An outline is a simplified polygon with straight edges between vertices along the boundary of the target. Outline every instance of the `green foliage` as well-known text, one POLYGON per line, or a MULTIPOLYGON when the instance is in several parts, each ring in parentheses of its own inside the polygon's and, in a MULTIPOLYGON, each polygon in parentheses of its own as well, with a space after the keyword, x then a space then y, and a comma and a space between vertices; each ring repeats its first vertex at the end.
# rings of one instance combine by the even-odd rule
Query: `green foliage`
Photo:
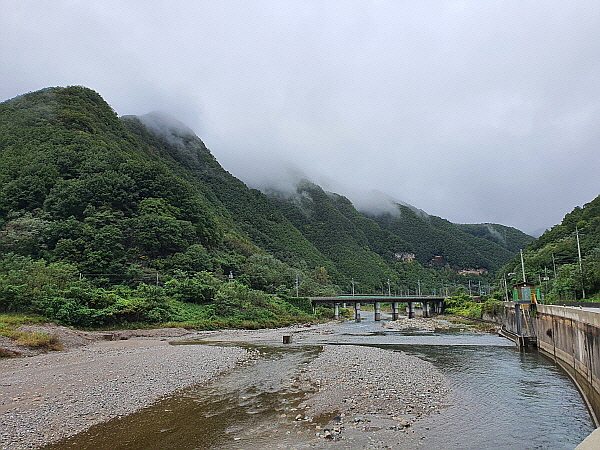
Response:
POLYGON ((178 273, 176 277, 166 283, 165 286, 167 293, 173 299, 183 302, 203 304, 210 303, 214 300, 221 283, 207 272, 200 272, 190 276, 184 273, 178 273))
POLYGON ((332 320, 334 317, 334 309, 330 307, 322 305, 320 305, 315 308, 316 309, 315 313, 318 318, 323 319, 332 320))
MULTIPOLYGON (((432 255, 443 254, 454 267, 485 267, 493 269, 509 250, 474 228, 463 232, 448 222, 401 207, 399 216, 368 217, 358 212, 347 198, 326 192, 312 183, 301 184, 295 196, 266 195, 245 185, 222 168, 200 139, 182 124, 161 123, 157 116, 119 118, 96 92, 77 86, 65 88, 49 88, 0 103, 0 311, 19 311, 44 314, 50 319, 78 327, 115 326, 141 322, 188 321, 204 328, 219 326, 272 326, 316 319, 304 301, 288 301, 289 296, 330 296, 349 291, 352 278, 361 293, 416 290, 418 283, 426 294, 463 284, 464 279, 449 268, 424 268, 432 255), (397 255, 415 253, 418 261, 404 262, 397 255), (226 283, 231 272, 235 282, 226 283)), ((500 229, 511 240, 517 239, 510 229, 500 229)), ((595 273, 595 260, 589 259, 589 274, 595 273)), ((585 229, 599 225, 586 218, 585 229)))
POLYGON ((520 249, 524 248, 529 244, 534 241, 534 238, 514 228, 496 224, 486 223, 484 224, 456 224, 457 227, 464 232, 472 235, 495 243, 513 253, 517 253, 520 249))
POLYGON ((290 304, 294 307, 303 312, 307 314, 312 314, 313 310, 312 303, 308 297, 286 297, 281 298, 285 301, 290 304))
POLYGON ((503 313, 504 308, 504 304, 501 300, 494 298, 488 298, 482 305, 482 313, 486 314, 495 315, 499 315, 503 313))
MULTIPOLYGON (((422 264, 429 264, 432 258, 437 255, 442 256, 449 266, 456 269, 477 268, 483 268, 489 271, 495 271, 513 255, 514 251, 509 249, 510 245, 500 245, 488 236, 478 236, 472 232, 473 228, 454 224, 435 216, 431 216, 407 206, 398 205, 399 215, 388 214, 372 217, 382 228, 402 237, 408 243, 417 260, 422 264)), ((517 230, 511 229, 518 236, 526 239, 525 235, 517 230)))
POLYGON ((41 217, 39 217, 39 211, 32 212, 26 211, 20 212, 13 212, 7 215, 7 223, 0 231, 0 252, 5 253, 13 252, 22 255, 39 255, 44 247, 44 239, 49 227, 49 222, 41 217))
MULTIPOLYGON (((547 302, 582 301, 585 293, 586 300, 600 293, 600 196, 582 207, 577 207, 563 218, 562 222, 548 230, 538 239, 529 245, 523 252, 525 269, 527 280, 538 284, 547 302), (579 262, 577 236, 579 236, 579 247, 581 251, 581 268, 579 262)), ((518 255, 502 269, 499 275, 502 281, 505 277, 510 285, 523 280, 520 257, 518 255)))
POLYGON ((286 292, 290 289, 295 280, 296 271, 289 266, 270 255, 259 254, 255 254, 247 258, 242 271, 247 277, 249 284, 252 288, 262 290, 269 293, 275 293, 282 287, 286 292))
POLYGON ((447 313, 457 315, 474 318, 481 318, 484 308, 482 303, 475 303, 471 297, 460 288, 455 295, 445 300, 446 309, 445 310, 447 313))

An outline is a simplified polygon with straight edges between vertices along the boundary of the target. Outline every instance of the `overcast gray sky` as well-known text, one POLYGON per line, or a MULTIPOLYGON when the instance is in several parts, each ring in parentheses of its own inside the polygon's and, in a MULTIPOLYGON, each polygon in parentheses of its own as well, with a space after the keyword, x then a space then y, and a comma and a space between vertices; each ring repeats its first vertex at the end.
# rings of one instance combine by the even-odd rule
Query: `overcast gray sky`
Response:
POLYGON ((194 129, 225 168, 254 187, 286 183, 300 174, 363 205, 368 191, 377 190, 438 216, 460 223, 495 222, 530 231, 558 223, 566 213, 600 195, 600 2, 596 0, 561 1, 553 0, 470 0, 442 1, 414 0, 263 1, 251 0, 97 0, 91 1, 0 0, 0 101, 49 86, 83 85, 98 91, 120 115, 163 110, 194 129))

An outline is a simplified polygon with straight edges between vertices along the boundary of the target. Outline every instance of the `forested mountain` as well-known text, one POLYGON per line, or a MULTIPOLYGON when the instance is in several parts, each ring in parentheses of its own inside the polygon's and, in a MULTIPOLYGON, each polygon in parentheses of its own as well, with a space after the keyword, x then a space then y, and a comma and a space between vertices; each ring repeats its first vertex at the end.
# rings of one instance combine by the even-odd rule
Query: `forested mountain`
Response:
MULTIPOLYGON (((292 195, 274 192, 268 194, 277 201, 280 208, 292 223, 318 248, 332 259, 339 260, 345 252, 350 254, 347 258, 357 267, 347 267, 346 272, 359 271, 366 266, 374 266, 382 262, 389 264, 400 260, 413 259, 407 255, 414 255, 414 259, 423 265, 446 264, 456 270, 471 268, 495 271, 519 249, 534 239, 513 228, 492 224, 472 225, 456 224, 405 205, 396 204, 397 211, 373 215, 358 212, 349 200, 337 194, 326 193, 319 187, 307 181, 298 186, 297 191, 292 195), (367 253, 371 259, 367 264, 367 253)), ((382 266, 382 271, 375 276, 388 276, 382 266)))
MULTIPOLYGON (((556 225, 530 244, 524 251, 524 258, 525 275, 527 280, 541 286, 547 301, 559 302, 588 299, 600 300, 600 196, 581 207, 577 207, 565 216, 560 224, 556 225)), ((515 256, 500 272, 499 276, 502 281, 506 279, 509 284, 524 280, 520 256, 515 256)))
MULTIPOLYGON (((527 235, 499 225, 457 225, 398 204, 398 215, 386 214, 372 217, 359 213, 348 199, 304 181, 293 195, 268 194, 252 189, 223 169, 201 140, 186 125, 159 113, 119 118, 97 93, 84 87, 48 88, 0 103, 0 309, 31 308, 68 322, 69 313, 95 324, 115 306, 167 295, 196 303, 234 305, 233 297, 242 295, 230 286, 240 286, 280 295, 321 295, 347 291, 353 278, 364 293, 383 291, 387 281, 387 289, 415 289, 416 282, 430 283, 430 291, 444 282, 458 284, 465 279, 456 273, 460 269, 484 269, 493 271, 507 261, 527 235), (150 296, 139 283, 153 284, 158 290, 150 296), (226 288, 222 285, 232 274, 236 282, 226 288), (434 256, 439 267, 428 268, 434 256)), ((158 317, 171 317, 163 300, 152 307, 158 317)), ((231 314, 248 309, 235 306, 231 314)), ((126 317, 120 309, 114 317, 126 317)))
MULTIPOLYGON (((363 285, 378 287, 382 281, 392 278, 397 282, 397 276, 391 268, 373 248, 370 241, 376 239, 376 236, 365 233, 360 224, 361 220, 370 221, 358 214, 350 202, 345 198, 335 194, 326 193, 320 187, 304 180, 298 187, 296 192, 293 196, 271 192, 270 196, 276 201, 279 208, 295 227, 317 248, 329 259, 333 262, 340 273, 344 274, 347 280, 353 278, 360 281, 363 285)), ((391 248, 397 242, 389 241, 387 245, 391 248)), ((375 227, 375 233, 382 233, 379 227, 375 227)))
POLYGON ((512 253, 518 252, 534 240, 531 236, 524 233, 514 228, 498 224, 485 223, 483 224, 455 224, 459 229, 468 234, 491 241, 506 249, 512 253))

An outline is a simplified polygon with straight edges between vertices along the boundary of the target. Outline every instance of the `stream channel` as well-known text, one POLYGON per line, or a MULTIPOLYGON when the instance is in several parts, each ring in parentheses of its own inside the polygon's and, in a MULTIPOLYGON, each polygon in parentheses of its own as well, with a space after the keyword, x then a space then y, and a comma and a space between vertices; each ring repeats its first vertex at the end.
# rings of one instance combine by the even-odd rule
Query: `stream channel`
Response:
MULTIPOLYGON (((595 427, 578 391, 566 373, 551 361, 535 352, 520 352, 513 343, 499 336, 465 331, 437 332, 411 332, 386 329, 372 319, 372 313, 363 310, 363 322, 348 321, 335 328, 335 333, 301 338, 289 345, 262 341, 241 345, 261 352, 253 363, 247 363, 205 385, 188 389, 137 413, 94 426, 85 432, 46 448, 54 450, 77 449, 111 450, 124 449, 139 450, 278 449, 328 448, 333 449, 359 449, 366 448, 476 450, 574 449, 595 427), (348 441, 330 442, 315 438, 315 425, 300 427, 294 420, 297 406, 305 395, 293 382, 298 376, 302 366, 317 356, 323 345, 349 345, 373 346, 393 351, 402 351, 430 361, 443 373, 452 391, 445 401, 449 406, 437 414, 425 416, 412 425, 411 431, 384 445, 375 442, 367 431, 348 441)), ((224 342, 207 345, 229 345, 224 342)))

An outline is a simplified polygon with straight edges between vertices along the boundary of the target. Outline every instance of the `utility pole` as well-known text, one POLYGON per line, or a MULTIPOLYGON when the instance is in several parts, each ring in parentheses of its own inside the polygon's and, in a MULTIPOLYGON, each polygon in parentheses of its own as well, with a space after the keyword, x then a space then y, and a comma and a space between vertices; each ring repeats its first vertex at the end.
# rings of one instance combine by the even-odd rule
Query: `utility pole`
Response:
POLYGON ((295 281, 296 297, 299 297, 299 278, 298 274, 296 274, 295 281))
POLYGON ((421 283, 419 279, 418 282, 418 295, 421 296, 421 283))
POLYGON ((388 291, 388 296, 391 297, 391 287, 389 278, 387 279, 388 291))
POLYGON ((354 279, 353 277, 351 281, 352 287, 352 296, 356 295, 355 294, 355 284, 354 279))
POLYGON ((526 282, 525 266, 524 265, 523 251, 524 250, 520 249, 521 261, 522 270, 523 278, 523 282, 526 282))
POLYGON ((582 295, 584 299, 586 298, 583 275, 582 266, 582 261, 580 245, 578 229, 576 225, 576 236, 578 252, 578 256, 580 273, 582 286, 582 295))

